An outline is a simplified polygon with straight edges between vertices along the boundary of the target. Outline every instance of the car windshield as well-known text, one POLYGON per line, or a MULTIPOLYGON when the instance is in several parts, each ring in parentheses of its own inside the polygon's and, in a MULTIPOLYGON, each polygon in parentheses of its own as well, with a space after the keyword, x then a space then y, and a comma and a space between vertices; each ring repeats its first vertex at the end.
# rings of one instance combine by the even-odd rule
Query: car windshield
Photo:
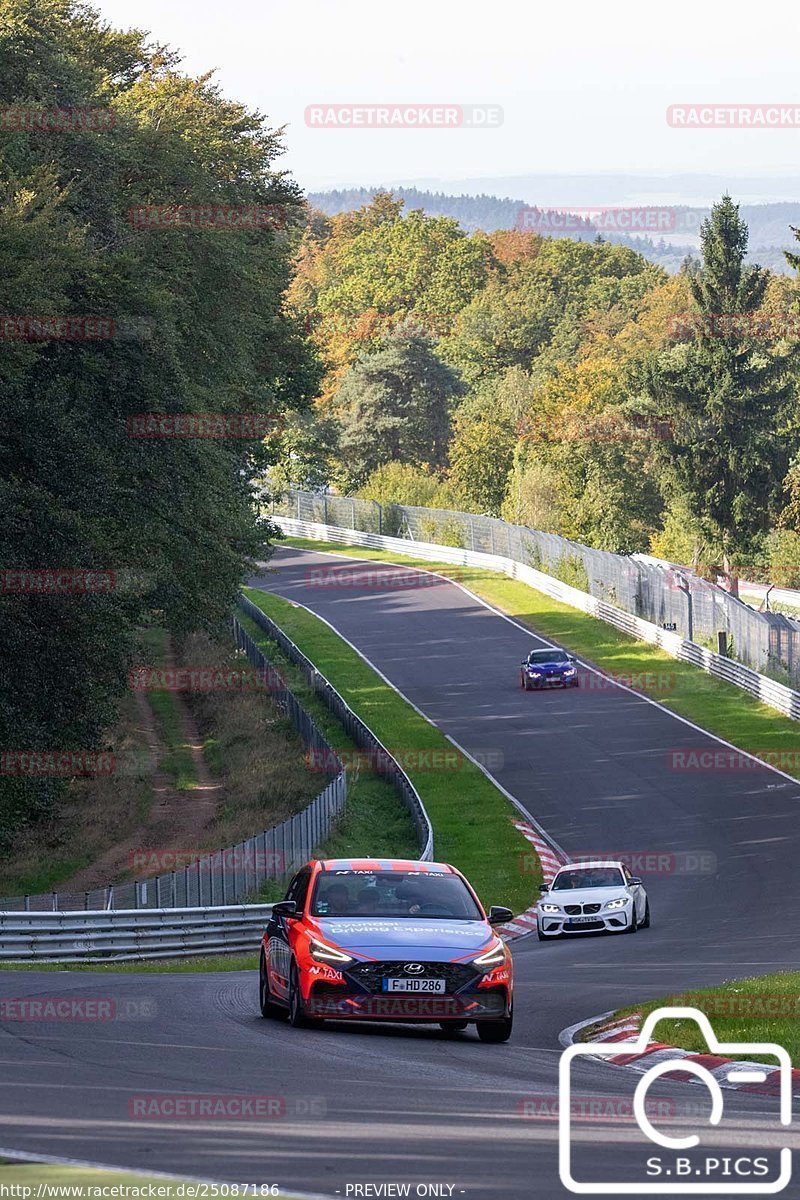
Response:
POLYGON ((620 869, 616 867, 595 867, 587 868, 564 870, 558 873, 552 885, 552 890, 571 890, 589 888, 604 888, 624 886, 625 881, 620 869))
POLYGON ((560 650, 538 650, 530 652, 528 659, 528 663, 566 663, 570 661, 568 654, 560 650))
POLYGON ((319 873, 312 900, 311 914, 320 917, 427 918, 442 918, 458 920, 482 920, 482 915, 472 895, 459 876, 442 872, 384 871, 372 872, 366 871, 332 870, 319 873))

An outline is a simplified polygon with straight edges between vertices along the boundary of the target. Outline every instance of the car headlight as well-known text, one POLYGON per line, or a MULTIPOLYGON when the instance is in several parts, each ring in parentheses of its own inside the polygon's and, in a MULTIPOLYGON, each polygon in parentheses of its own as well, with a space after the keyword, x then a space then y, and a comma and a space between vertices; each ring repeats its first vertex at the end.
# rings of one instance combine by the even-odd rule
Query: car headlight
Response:
POLYGON ((610 909, 620 909, 626 906, 629 902, 629 897, 621 897, 609 901, 605 904, 605 908, 610 909))
POLYGON ((542 912, 546 913, 555 914, 559 913, 561 911, 558 905, 551 903, 541 903, 539 906, 542 912))
POLYGON ((309 952, 312 958, 320 962, 344 964, 352 962, 353 958, 337 948, 327 944, 312 936, 309 941, 309 952))
POLYGON ((574 666, 563 669, 563 675, 574 675, 576 672, 576 668, 574 666))
POLYGON ((543 673, 540 670, 528 667, 528 672, 530 675, 538 677, 543 673))
POLYGON ((504 944, 501 940, 497 939, 488 950, 472 960, 473 964, 485 970, 489 970, 504 964, 506 960, 506 952, 504 944))

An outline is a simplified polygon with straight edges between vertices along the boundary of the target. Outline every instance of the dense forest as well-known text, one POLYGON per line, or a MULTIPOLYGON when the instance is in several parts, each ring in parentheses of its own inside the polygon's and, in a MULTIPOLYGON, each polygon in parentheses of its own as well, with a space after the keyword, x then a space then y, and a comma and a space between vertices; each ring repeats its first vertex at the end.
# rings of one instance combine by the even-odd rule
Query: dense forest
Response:
POLYGON ((798 294, 796 281, 747 262, 748 229, 735 202, 724 196, 701 226, 701 252, 672 277, 632 249, 596 237, 591 243, 511 230, 467 235, 453 219, 404 209, 402 198, 379 192, 366 207, 332 217, 316 214, 304 237, 288 297, 326 369, 315 413, 290 420, 276 477, 278 485, 329 486, 370 498, 493 514, 619 552, 649 551, 728 578, 734 590, 738 573, 800 583, 800 476, 797 397, 798 294))
MULTIPOLYGON (((467 233, 508 230, 520 227, 520 215, 527 207, 522 200, 485 194, 456 195, 422 190, 411 187, 392 188, 393 195, 402 200, 408 209, 420 209, 430 216, 445 216, 456 220, 467 233)), ((750 230, 749 259, 780 273, 788 273, 785 254, 792 241, 791 227, 800 224, 800 203, 777 202, 741 206, 741 215, 750 230)), ((674 204, 669 209, 674 230, 667 239, 651 236, 635 236, 620 232, 604 233, 609 239, 636 250, 649 260, 674 273, 680 270, 686 257, 697 252, 702 221, 709 215, 707 209, 674 204)), ((335 215, 368 205, 381 188, 351 188, 309 193, 308 199, 310 204, 329 215, 335 215)), ((568 234, 554 232, 552 236, 568 236, 573 240, 594 240, 597 233, 589 218, 572 222, 573 226, 583 224, 585 228, 572 228, 568 234)), ((575 204, 591 208, 591 201, 582 195, 575 204)), ((540 200, 539 207, 546 212, 549 204, 540 200)), ((663 180, 664 187, 669 187, 669 180, 663 180)))
POLYGON ((212 78, 181 74, 176 56, 133 32, 113 32, 89 9, 71 0, 3 0, 0 4, 0 255, 3 261, 0 354, 0 751, 0 848, 16 828, 50 814, 64 786, 62 761, 43 760, 41 777, 15 753, 101 751, 125 684, 136 627, 153 612, 170 630, 215 629, 229 611, 250 555, 263 555, 272 528, 258 516, 256 481, 278 454, 272 414, 306 405, 319 386, 313 354, 282 306, 304 209, 300 189, 277 168, 282 142, 263 116, 223 98, 212 78), (201 437, 186 423, 183 436, 142 436, 140 416, 148 414, 217 414, 201 437))

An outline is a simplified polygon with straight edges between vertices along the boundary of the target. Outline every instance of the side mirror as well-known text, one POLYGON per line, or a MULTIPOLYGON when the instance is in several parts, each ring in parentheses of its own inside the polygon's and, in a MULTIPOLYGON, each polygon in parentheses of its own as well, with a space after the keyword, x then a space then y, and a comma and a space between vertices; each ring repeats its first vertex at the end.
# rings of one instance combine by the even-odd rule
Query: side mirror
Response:
POLYGON ((539 890, 541 894, 545 894, 550 891, 550 886, 545 883, 539 884, 539 890))
POLYGON ((632 877, 631 882, 632 885, 641 885, 643 882, 642 878, 638 877, 632 877))
POLYGON ((273 904, 272 911, 272 916, 285 917, 294 916, 297 910, 297 906, 295 901, 284 900, 273 904))
POLYGON ((488 914, 488 920, 491 925, 495 925, 502 924, 513 919, 514 915, 512 910, 508 907, 492 905, 488 914))
POLYGON ((571 663, 575 663, 577 658, 573 655, 569 655, 569 660, 571 663))

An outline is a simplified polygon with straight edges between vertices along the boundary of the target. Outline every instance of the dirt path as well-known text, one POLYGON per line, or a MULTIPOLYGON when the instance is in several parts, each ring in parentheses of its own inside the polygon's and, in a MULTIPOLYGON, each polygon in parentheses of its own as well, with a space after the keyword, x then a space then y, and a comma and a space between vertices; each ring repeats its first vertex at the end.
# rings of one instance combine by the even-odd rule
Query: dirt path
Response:
MULTIPOLYGON (((154 851, 194 851, 204 843, 203 835, 219 810, 223 796, 222 785, 214 782, 202 753, 202 739, 193 716, 181 695, 176 695, 185 741, 191 752, 199 784, 191 790, 177 790, 160 765, 167 752, 144 692, 135 692, 139 731, 144 735, 156 767, 152 782, 153 802, 146 822, 106 851, 92 864, 59 885, 60 892, 82 892, 133 877, 140 878, 160 873, 158 866, 150 871, 138 868, 132 873, 133 852, 143 849, 154 851)), ((171 650, 167 654, 168 665, 174 666, 171 650)))

